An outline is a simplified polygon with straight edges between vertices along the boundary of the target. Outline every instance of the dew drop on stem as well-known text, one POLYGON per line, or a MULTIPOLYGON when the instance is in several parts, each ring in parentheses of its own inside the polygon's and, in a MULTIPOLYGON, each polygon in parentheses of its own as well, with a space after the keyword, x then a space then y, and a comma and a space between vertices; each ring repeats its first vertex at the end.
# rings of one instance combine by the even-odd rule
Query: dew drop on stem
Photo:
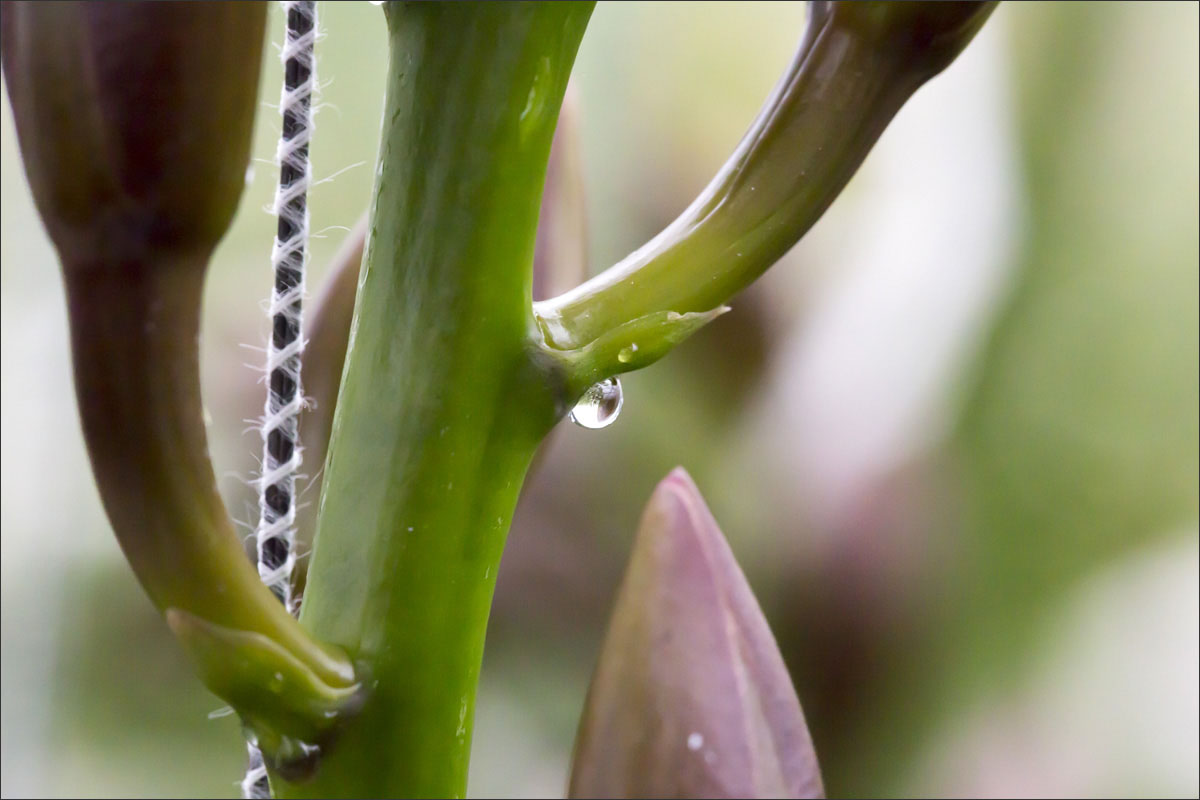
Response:
POLYGON ((612 376, 589 387, 569 414, 571 421, 582 427, 590 429, 601 429, 613 423, 618 416, 623 404, 623 396, 620 380, 612 376))

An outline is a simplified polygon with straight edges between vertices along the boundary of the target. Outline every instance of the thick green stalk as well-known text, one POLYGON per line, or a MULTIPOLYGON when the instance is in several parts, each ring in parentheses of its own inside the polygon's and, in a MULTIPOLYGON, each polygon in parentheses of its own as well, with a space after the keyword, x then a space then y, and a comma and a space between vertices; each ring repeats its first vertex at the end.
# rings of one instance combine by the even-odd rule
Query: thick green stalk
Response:
POLYGON ((383 133, 369 236, 323 487, 319 522, 302 617, 303 626, 352 653, 369 691, 361 714, 347 721, 338 738, 327 743, 311 779, 288 783, 273 775, 274 790, 284 796, 461 796, 465 791, 474 701, 484 637, 500 555, 525 470, 537 445, 561 411, 530 343, 534 327, 530 305, 531 266, 545 165, 563 92, 592 3, 394 4, 387 8, 391 53, 383 133))

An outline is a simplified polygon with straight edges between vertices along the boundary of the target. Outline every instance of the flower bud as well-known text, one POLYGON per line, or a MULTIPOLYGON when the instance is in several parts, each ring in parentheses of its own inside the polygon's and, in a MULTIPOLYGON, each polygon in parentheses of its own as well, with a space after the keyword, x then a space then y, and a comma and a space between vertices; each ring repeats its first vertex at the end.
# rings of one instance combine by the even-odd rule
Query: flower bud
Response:
POLYGON ((823 791, 816 757, 797 696, 771 632, 730 549, 693 482, 680 468, 659 484, 644 513, 589 692, 578 737, 569 793, 571 797, 820 797, 823 791))
POLYGON ((260 3, 206 2, 173 3, 5 2, 0 25, 4 70, 23 159, 36 204, 67 271, 151 253, 209 253, 228 227, 245 183, 267 7, 260 3))

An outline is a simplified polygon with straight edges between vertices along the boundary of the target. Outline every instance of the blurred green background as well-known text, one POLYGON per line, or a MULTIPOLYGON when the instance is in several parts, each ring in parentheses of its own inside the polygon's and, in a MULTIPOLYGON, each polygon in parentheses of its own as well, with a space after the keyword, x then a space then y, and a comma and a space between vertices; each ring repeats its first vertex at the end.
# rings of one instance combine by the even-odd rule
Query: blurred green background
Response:
MULTIPOLYGON (((638 514, 656 481, 677 463, 691 470, 742 562, 795 676, 832 795, 1198 795, 1200 576, 1198 542, 1200 90, 1197 4, 1004 4, 964 55, 903 109, 851 185, 813 232, 726 314, 662 363, 627 378, 623 418, 602 433, 561 425, 525 490, 502 567, 483 672, 470 791, 473 796, 562 796, 575 725, 638 514)), ((205 718, 222 705, 202 688, 122 560, 92 486, 71 390, 64 303, 54 257, 31 204, 5 95, 0 133, 2 296, 3 795, 234 796, 244 757, 234 717, 205 718)), ((680 212, 731 151, 795 49, 805 21, 801 3, 599 4, 577 65, 593 271, 620 259, 680 212)), ((213 456, 231 513, 250 523, 258 437, 244 421, 261 413, 255 346, 265 342, 275 144, 280 69, 273 57, 264 72, 255 166, 236 225, 219 250, 207 288, 202 364, 213 456)), ((329 257, 368 204, 386 57, 382 12, 367 3, 323 3, 318 72, 323 86, 312 158, 320 183, 312 193, 314 295, 329 257)), ((271 29, 278 43, 283 20, 273 7, 271 29)))

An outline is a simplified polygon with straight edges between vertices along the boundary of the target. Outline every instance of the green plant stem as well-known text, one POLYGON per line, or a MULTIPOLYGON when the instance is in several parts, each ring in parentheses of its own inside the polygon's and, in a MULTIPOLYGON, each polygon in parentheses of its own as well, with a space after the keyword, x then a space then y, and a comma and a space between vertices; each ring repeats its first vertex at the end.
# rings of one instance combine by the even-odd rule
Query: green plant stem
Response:
MULTIPOLYGON (((301 381, 308 407, 301 420, 305 461, 312 464, 323 464, 327 455, 337 397, 344 366, 365 242, 368 218, 365 212, 333 258, 325 284, 309 315, 301 381)), ((301 503, 296 509, 296 563, 292 576, 294 596, 303 596, 306 578, 316 526, 318 503, 301 503)), ((303 491, 318 497, 323 478, 322 472, 318 470, 303 491)))
POLYGON ((476 685, 499 558, 522 480, 534 451, 561 411, 529 344, 534 330, 530 301, 532 255, 545 167, 559 105, 592 3, 396 4, 387 7, 391 55, 378 175, 350 342, 325 471, 318 528, 301 622, 319 637, 342 646, 354 657, 369 691, 363 708, 326 747, 312 779, 290 783, 273 774, 275 791, 284 796, 462 796, 465 791, 476 685))
POLYGON ((106 508, 125 555, 155 605, 163 611, 176 608, 216 625, 265 636, 309 669, 317 681, 337 688, 353 684, 351 666, 343 655, 311 639, 261 583, 228 519, 208 458, 199 383, 198 348, 200 301, 207 251, 184 256, 142 252, 117 263, 71 263, 65 272, 76 391, 93 470, 106 508))
POLYGON ((601 274, 557 298, 534 304, 544 349, 561 359, 572 386, 586 386, 590 379, 645 367, 708 320, 666 316, 712 312, 726 303, 784 255, 819 218, 846 185, 896 112, 919 86, 953 59, 988 17, 993 3, 815 3, 806 36, 789 68, 730 159, 691 206, 649 243, 601 274))

